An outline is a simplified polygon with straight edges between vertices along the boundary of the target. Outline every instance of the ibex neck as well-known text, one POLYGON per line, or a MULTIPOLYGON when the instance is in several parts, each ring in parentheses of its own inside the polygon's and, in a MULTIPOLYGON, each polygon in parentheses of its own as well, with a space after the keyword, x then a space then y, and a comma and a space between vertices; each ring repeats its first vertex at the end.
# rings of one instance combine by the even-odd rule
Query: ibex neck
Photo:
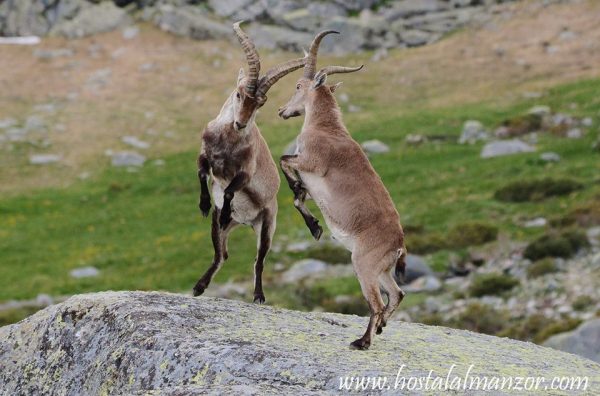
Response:
POLYGON ((323 86, 310 93, 306 104, 304 128, 316 128, 320 130, 326 129, 332 133, 339 132, 345 132, 345 128, 343 124, 339 107, 333 95, 327 86, 323 86))

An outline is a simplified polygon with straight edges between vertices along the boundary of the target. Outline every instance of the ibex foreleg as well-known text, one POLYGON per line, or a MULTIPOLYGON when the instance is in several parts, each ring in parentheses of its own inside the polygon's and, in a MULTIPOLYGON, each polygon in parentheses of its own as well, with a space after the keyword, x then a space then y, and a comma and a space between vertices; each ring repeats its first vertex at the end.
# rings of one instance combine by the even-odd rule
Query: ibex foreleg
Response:
POLYGON ((231 201, 233 200, 235 192, 239 191, 241 189, 247 184, 250 179, 248 173, 242 171, 235 175, 228 186, 225 188, 224 193, 223 208, 222 206, 219 221, 221 229, 225 229, 232 220, 231 215, 231 201))
POLYGON ((206 217, 208 216, 211 205, 211 199, 208 186, 208 179, 210 175, 210 164, 207 158, 204 154, 201 154, 198 159, 198 176, 200 184, 200 194, 199 207, 203 216, 206 217))
POLYGON ((323 231, 322 227, 318 224, 318 220, 310 211, 306 206, 305 203, 307 192, 297 171, 291 166, 289 159, 298 157, 295 155, 285 155, 281 157, 280 165, 290 188, 294 193, 294 206, 301 214, 306 224, 315 240, 319 240, 323 231))

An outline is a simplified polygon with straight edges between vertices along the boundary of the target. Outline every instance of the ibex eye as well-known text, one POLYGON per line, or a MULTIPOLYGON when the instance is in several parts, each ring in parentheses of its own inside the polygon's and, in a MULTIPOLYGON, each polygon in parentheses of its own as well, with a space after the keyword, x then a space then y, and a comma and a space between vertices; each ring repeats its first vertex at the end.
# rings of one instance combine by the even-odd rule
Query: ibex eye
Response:
POLYGON ((301 86, 299 83, 296 88, 297 88, 298 91, 301 87, 301 86))
POLYGON ((238 92, 237 91, 236 96, 239 100, 241 97, 240 93, 238 92))

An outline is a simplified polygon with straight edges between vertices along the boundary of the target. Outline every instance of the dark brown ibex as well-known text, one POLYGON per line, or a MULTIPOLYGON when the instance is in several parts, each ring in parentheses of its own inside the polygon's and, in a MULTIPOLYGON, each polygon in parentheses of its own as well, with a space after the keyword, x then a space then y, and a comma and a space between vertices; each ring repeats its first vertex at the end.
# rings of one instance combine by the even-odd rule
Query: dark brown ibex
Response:
POLYGON ((198 161, 198 175, 200 182, 200 197, 199 208, 204 216, 208 215, 211 205, 208 181, 212 176, 212 193, 215 206, 212 217, 212 239, 214 250, 214 258, 210 267, 193 288, 195 297, 202 294, 224 261, 228 258, 227 245, 228 234, 239 224, 251 225, 257 235, 257 254, 254 269, 255 278, 254 301, 263 304, 265 300, 262 285, 262 276, 264 261, 269 250, 276 225, 277 205, 276 197, 280 183, 278 172, 267 145, 255 122, 256 112, 267 100, 266 93, 278 80, 287 74, 304 66, 306 58, 292 60, 274 67, 259 79, 260 61, 258 53, 253 43, 240 27, 240 23, 235 23, 233 28, 245 52, 250 73, 246 76, 242 67, 239 73, 236 88, 227 99, 217 118, 209 122, 202 135, 202 146, 198 161))
POLYGON ((404 297, 404 293, 395 282, 392 271, 404 272, 406 250, 404 246, 404 236, 397 211, 391 197, 361 148, 352 138, 343 123, 340 109, 333 94, 338 85, 325 86, 327 75, 359 71, 363 66, 354 68, 330 66, 316 72, 317 50, 323 37, 336 31, 326 31, 317 35, 311 46, 302 77, 297 82, 296 91, 287 104, 280 109, 279 114, 284 119, 305 114, 304 124, 297 140, 297 150, 295 154, 282 156, 280 164, 295 197, 294 204, 300 212, 314 237, 318 238, 322 232, 316 220, 303 203, 307 193, 314 199, 335 239, 339 240, 352 254, 352 262, 364 296, 368 302, 371 314, 369 324, 364 335, 350 344, 353 348, 366 349, 370 346, 374 332, 380 334, 387 321, 404 297), (388 295, 388 303, 385 307, 380 290, 380 285, 388 295))

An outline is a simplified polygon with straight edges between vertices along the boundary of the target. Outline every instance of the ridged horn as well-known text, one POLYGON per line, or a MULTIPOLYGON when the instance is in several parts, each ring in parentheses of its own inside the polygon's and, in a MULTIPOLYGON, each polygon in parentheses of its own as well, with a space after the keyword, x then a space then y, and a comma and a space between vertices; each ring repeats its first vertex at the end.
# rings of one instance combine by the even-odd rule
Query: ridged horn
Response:
POLYGON ((364 65, 361 65, 357 67, 332 66, 328 66, 319 70, 319 72, 314 76, 328 75, 340 73, 350 73, 358 71, 362 69, 364 65))
POLYGON ((305 66, 308 57, 304 57, 288 61, 280 64, 268 70, 265 76, 263 76, 260 80, 256 95, 257 98, 264 97, 269 89, 280 79, 286 75, 292 72, 305 66))
POLYGON ((311 44, 308 56, 308 59, 304 68, 304 77, 311 79, 315 77, 317 58, 318 49, 321 41, 326 35, 334 33, 335 34, 339 34, 339 32, 332 30, 328 30, 319 33, 314 39, 311 44))
POLYGON ((249 71, 247 79, 247 83, 245 88, 247 95, 254 96, 258 85, 258 81, 260 70, 260 60, 259 55, 253 42, 241 28, 240 25, 243 21, 238 22, 233 24, 233 29, 245 53, 247 61, 249 67, 249 71))

